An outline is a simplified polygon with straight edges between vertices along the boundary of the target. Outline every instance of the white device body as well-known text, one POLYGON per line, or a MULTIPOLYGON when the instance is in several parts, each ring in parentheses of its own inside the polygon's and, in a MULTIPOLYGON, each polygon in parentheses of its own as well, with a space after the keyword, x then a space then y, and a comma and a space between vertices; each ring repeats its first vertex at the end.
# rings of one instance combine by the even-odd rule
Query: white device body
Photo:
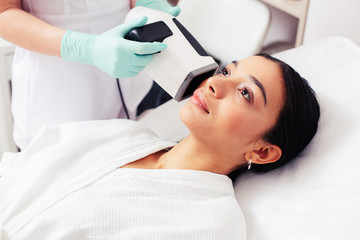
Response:
POLYGON ((159 21, 163 21, 169 27, 173 34, 173 35, 163 40, 163 43, 167 44, 167 48, 158 53, 153 55, 153 59, 144 69, 145 73, 150 77, 173 98, 178 101, 180 101, 189 96, 184 95, 190 84, 195 77, 208 73, 213 75, 219 66, 217 64, 211 56, 201 56, 183 34, 173 20, 174 16, 164 12, 153 9, 142 7, 135 7, 127 14, 125 21, 142 16, 147 16, 148 20, 147 24, 159 21))

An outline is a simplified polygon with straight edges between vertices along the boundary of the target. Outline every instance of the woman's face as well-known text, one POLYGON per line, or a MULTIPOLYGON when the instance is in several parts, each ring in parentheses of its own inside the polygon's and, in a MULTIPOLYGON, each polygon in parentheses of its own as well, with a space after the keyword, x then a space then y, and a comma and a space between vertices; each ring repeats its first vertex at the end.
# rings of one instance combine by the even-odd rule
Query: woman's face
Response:
POLYGON ((243 60, 231 63, 219 74, 212 77, 204 81, 194 93, 189 102, 180 110, 180 117, 190 130, 192 136, 209 148, 206 151, 212 151, 222 154, 239 154, 244 157, 245 152, 252 148, 256 148, 258 143, 262 140, 263 134, 267 132, 275 123, 282 108, 285 94, 280 67, 275 63, 267 59, 260 56, 254 56, 243 60))

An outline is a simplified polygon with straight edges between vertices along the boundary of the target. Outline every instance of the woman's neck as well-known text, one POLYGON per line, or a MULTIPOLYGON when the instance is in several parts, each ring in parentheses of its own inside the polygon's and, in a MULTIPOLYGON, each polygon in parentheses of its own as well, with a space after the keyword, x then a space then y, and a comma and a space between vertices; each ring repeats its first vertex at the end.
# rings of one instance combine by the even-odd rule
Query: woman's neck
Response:
POLYGON ((221 174, 225 174, 229 173, 232 169, 227 169, 225 164, 221 161, 224 156, 218 156, 215 149, 210 150, 197 141, 190 135, 169 150, 163 150, 155 153, 131 163, 130 163, 122 167, 129 168, 158 169, 187 169, 212 172, 221 174))

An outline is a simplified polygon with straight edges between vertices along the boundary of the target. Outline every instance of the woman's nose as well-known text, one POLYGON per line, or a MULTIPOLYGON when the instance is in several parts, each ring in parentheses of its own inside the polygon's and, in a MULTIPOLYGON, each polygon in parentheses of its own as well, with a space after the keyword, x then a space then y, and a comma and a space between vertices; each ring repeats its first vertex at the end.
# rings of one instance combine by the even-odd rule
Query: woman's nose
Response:
POLYGON ((224 94, 224 87, 225 89, 224 81, 217 76, 213 76, 208 79, 206 85, 207 89, 210 93, 211 94, 216 98, 222 98, 224 94))

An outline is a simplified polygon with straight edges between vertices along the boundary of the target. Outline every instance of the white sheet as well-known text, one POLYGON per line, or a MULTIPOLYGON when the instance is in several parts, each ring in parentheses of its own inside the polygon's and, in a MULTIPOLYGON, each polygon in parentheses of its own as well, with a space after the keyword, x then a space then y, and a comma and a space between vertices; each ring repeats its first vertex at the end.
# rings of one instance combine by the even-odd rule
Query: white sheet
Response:
MULTIPOLYGON (((360 48, 346 38, 332 37, 311 44, 275 55, 292 65, 303 76, 308 80, 316 92, 321 106, 321 116, 319 130, 312 142, 293 164, 265 175, 245 174, 235 185, 236 196, 244 212, 249 240, 296 239, 302 240, 321 239, 333 240, 338 239, 354 240, 360 238, 360 162, 358 151, 360 144, 360 48)), ((187 134, 182 123, 177 117, 179 109, 183 103, 170 102, 146 114, 139 119, 152 128, 161 136, 173 139, 180 139, 187 134), (169 115, 171 120, 166 119, 169 115)))
POLYGON ((203 171, 185 170, 135 169, 119 168, 123 165, 165 148, 172 147, 174 143, 161 140, 140 123, 123 120, 106 120, 104 121, 79 122, 47 127, 39 134, 23 152, 5 156, 0 165, 0 239, 27 240, 49 239, 53 240, 120 239, 245 239, 245 227, 243 215, 235 198, 231 180, 226 176, 203 171))
POLYGON ((43 211, 49 208, 68 195, 125 164, 165 148, 173 146, 173 143, 159 140, 152 132, 136 123, 125 124, 120 120, 108 120, 105 125, 100 121, 65 124, 61 126, 49 126, 45 128, 36 136, 27 149, 19 153, 9 155, 5 154, 0 163, 0 216, 0 239, 15 235, 22 228, 43 211))

